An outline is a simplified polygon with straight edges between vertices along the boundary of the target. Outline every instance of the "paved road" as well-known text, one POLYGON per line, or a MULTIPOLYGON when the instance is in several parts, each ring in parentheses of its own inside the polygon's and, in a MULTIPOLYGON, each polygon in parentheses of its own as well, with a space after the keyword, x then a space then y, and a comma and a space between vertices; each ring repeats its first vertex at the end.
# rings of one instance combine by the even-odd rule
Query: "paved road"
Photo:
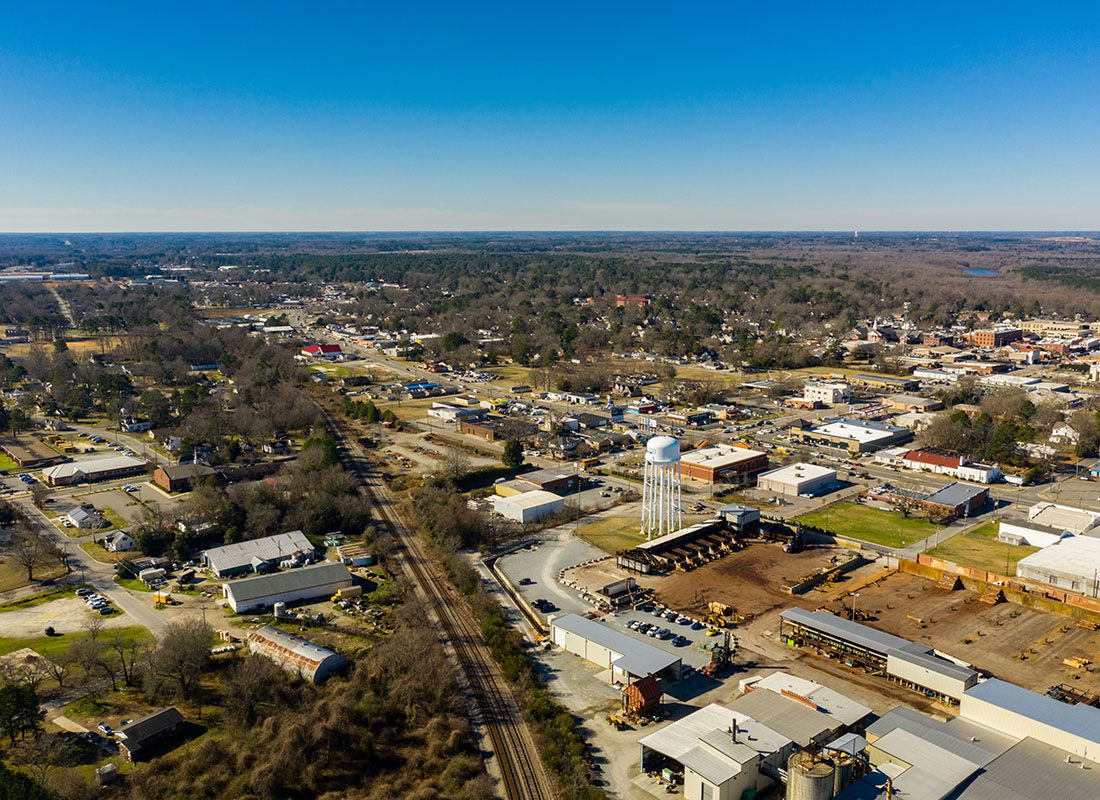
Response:
POLYGON ((92 537, 67 537, 27 499, 23 498, 17 500, 28 521, 42 536, 64 547, 75 570, 67 580, 78 582, 82 579, 88 585, 108 598, 137 624, 149 630, 155 636, 163 635, 167 622, 153 607, 148 593, 128 590, 114 582, 114 566, 97 561, 79 547, 80 542, 90 541, 92 537))

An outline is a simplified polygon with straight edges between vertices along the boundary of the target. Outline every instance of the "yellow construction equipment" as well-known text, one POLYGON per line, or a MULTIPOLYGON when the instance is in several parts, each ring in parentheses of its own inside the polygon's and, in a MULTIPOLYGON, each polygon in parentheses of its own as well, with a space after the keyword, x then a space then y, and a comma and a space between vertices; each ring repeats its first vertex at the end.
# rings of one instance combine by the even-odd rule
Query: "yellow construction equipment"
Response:
POLYGON ((729 605, 724 603, 712 601, 708 605, 709 611, 713 614, 723 616, 731 616, 733 612, 733 608, 729 605))
POLYGON ((611 713, 607 719, 609 724, 610 724, 617 730, 624 730, 628 725, 627 721, 619 714, 611 713))

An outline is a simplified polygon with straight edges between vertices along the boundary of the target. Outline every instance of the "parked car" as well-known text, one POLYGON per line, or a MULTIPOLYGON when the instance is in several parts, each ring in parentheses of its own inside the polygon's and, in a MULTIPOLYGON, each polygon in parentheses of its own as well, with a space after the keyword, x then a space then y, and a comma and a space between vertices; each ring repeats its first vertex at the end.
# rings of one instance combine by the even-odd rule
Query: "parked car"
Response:
POLYGON ((101 722, 97 725, 97 729, 103 734, 108 737, 113 736, 113 729, 105 722, 101 722))
POLYGON ((84 597, 93 594, 93 590, 87 587, 83 587, 76 590, 75 594, 79 597, 84 597))

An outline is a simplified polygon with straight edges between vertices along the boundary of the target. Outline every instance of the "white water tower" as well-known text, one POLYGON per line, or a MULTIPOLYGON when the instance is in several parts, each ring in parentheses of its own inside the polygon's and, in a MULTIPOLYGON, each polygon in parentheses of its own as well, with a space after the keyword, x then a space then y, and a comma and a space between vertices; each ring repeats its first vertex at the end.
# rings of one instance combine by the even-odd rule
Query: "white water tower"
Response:
POLYGON ((656 436, 647 441, 644 468, 641 533, 649 539, 679 530, 682 526, 680 460, 680 449, 678 440, 667 436, 656 436))

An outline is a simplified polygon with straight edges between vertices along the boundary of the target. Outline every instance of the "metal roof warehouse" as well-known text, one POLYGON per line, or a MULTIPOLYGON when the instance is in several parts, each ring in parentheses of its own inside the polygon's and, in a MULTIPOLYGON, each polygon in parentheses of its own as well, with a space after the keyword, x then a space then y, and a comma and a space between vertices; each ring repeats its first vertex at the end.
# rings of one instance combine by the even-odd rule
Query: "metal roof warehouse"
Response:
POLYGON ((272 605, 276 602, 293 602, 299 600, 310 600, 331 595, 338 589, 350 587, 353 583, 352 575, 342 563, 327 562, 272 574, 246 578, 223 584, 224 594, 234 612, 241 613, 272 605))
POLYGON ((679 680, 681 672, 681 661, 680 657, 595 621, 575 614, 567 614, 551 620, 552 636, 555 645, 610 670, 610 683, 628 683, 651 674, 673 680, 679 680))
POLYGON ((222 546, 206 550, 202 554, 202 561, 216 577, 227 577, 235 574, 252 571, 252 565, 254 558, 267 562, 276 562, 299 552, 312 552, 314 547, 302 531, 298 530, 222 546))
POLYGON ((791 608, 781 612, 781 634, 791 644, 806 644, 823 651, 845 657, 880 670, 888 677, 916 689, 956 702, 977 683, 979 673, 973 669, 942 657, 933 649, 823 611, 809 612, 803 609, 791 608))

